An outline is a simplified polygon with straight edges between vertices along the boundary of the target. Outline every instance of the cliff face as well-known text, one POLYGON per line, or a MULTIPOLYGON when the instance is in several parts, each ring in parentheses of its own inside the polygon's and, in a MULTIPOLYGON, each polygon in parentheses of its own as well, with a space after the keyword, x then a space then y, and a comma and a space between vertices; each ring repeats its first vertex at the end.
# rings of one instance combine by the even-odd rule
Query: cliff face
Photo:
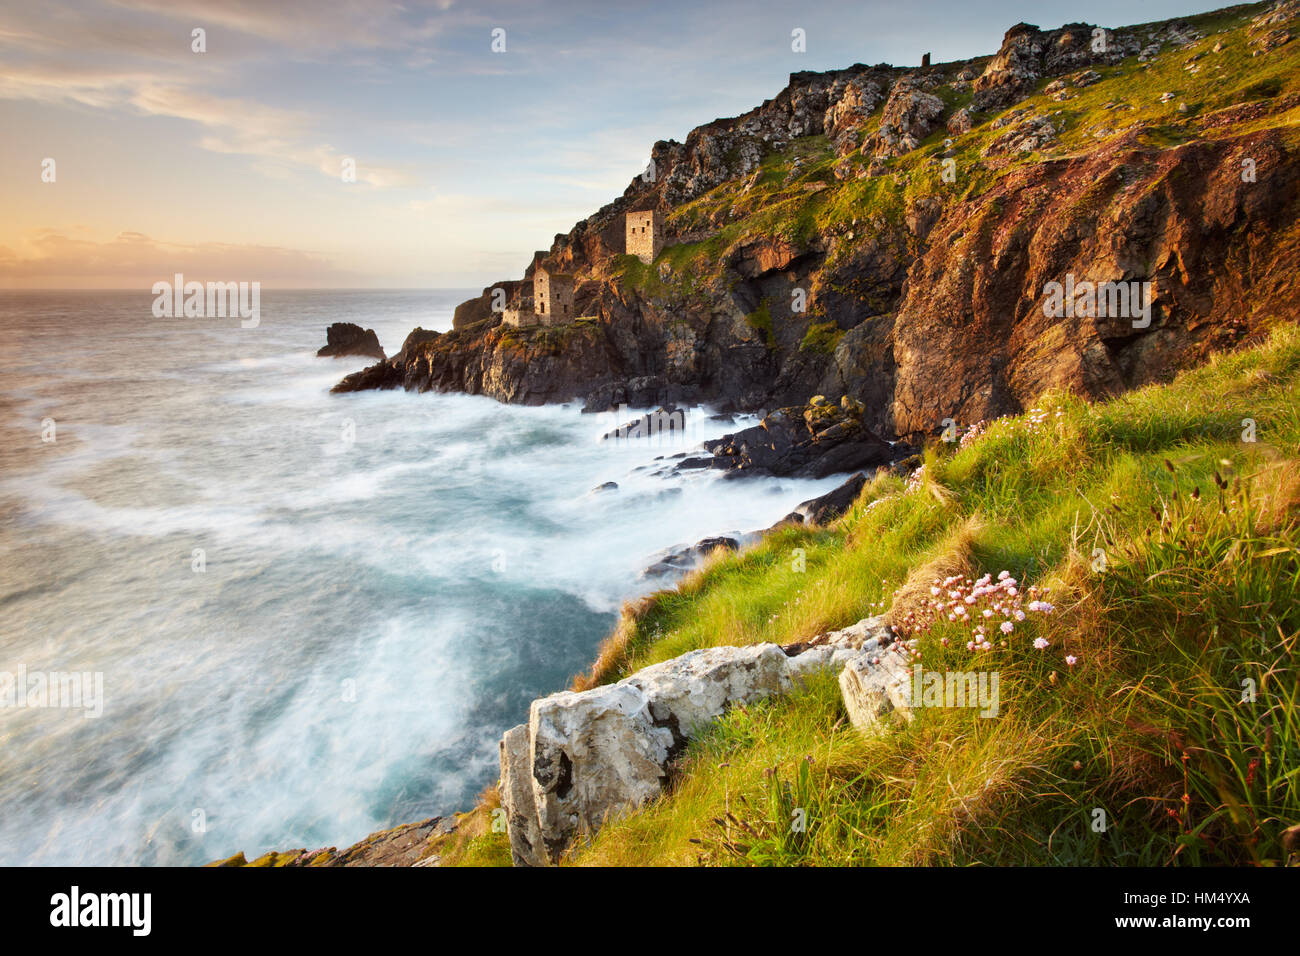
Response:
POLYGON ((1234 9, 1183 21, 1112 30, 1075 23, 1050 32, 1019 23, 994 57, 909 71, 885 65, 792 75, 786 90, 745 115, 696 128, 684 142, 655 143, 650 172, 633 180, 622 196, 556 239, 547 256, 554 267, 577 276, 577 323, 526 331, 500 325, 492 290, 516 291, 503 281, 458 308, 455 331, 404 348, 395 358, 343 380, 337 390, 376 387, 465 391, 523 404, 582 399, 590 410, 701 399, 749 409, 802 404, 815 394, 861 401, 866 425, 882 433, 912 438, 937 431, 947 417, 963 424, 1021 410, 1048 386, 1065 386, 1095 398, 1155 380, 1247 337, 1274 317, 1296 316, 1296 76, 1300 46, 1280 37, 1299 27, 1300 2, 1234 9), (623 254, 625 214, 653 208, 666 223, 664 252, 650 265, 623 254), (1079 289, 1119 281, 1136 296, 1121 315, 1081 302, 1053 308, 1052 284, 1079 289))

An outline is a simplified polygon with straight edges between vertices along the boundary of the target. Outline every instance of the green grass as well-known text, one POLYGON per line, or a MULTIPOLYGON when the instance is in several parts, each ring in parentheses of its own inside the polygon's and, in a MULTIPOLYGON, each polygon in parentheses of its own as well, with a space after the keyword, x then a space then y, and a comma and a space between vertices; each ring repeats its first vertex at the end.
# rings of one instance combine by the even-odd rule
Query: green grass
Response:
POLYGON ((746 322, 760 334, 765 344, 770 348, 775 345, 773 322, 769 300, 765 298, 755 311, 746 315, 746 322))
POLYGON ((824 355, 832 355, 845 333, 833 322, 811 323, 800 345, 800 351, 808 351, 824 355))
POLYGON ((886 611, 896 620, 927 600, 933 577, 1009 570, 1023 585, 1051 586, 1055 613, 1021 624, 1009 646, 975 654, 966 650, 967 629, 945 621, 919 639, 926 669, 995 669, 1001 674, 1001 712, 988 720, 969 710, 922 708, 884 733, 864 737, 847 724, 834 679, 823 678, 796 695, 732 711, 692 743, 664 797, 605 828, 571 856, 574 863, 627 865, 1062 864, 1066 865, 1283 864, 1282 829, 1300 822, 1300 719, 1294 658, 1300 621, 1300 331, 1279 325, 1269 339, 1163 384, 1095 405, 1058 392, 1044 396, 1035 413, 1001 420, 959 449, 942 445, 926 450, 926 477, 911 488, 895 477, 873 480, 850 512, 829 528, 785 528, 744 553, 719 557, 671 591, 660 592, 628 611, 603 655, 596 680, 610 680, 700 646, 791 642, 886 611), (1256 442, 1243 441, 1243 419, 1254 420, 1256 442), (1094 829, 1095 812, 1104 811, 1105 831, 1094 829))

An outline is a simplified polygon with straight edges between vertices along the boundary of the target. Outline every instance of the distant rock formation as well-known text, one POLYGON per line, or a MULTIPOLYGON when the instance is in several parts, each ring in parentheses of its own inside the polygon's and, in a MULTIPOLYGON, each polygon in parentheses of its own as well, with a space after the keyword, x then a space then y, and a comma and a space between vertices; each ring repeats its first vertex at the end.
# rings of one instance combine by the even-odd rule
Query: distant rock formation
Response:
POLYGON ((332 323, 327 330, 327 344, 318 350, 317 357, 331 357, 364 356, 373 357, 382 363, 387 358, 373 329, 363 329, 354 323, 332 323))

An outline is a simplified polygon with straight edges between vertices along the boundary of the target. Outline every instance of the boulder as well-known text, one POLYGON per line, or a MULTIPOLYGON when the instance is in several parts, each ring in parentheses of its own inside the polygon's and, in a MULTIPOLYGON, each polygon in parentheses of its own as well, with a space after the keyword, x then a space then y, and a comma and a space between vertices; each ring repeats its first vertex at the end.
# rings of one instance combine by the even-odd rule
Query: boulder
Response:
POLYGON ((354 323, 332 323, 327 330, 327 344, 317 351, 317 357, 367 356, 376 358, 380 362, 386 361, 386 356, 373 329, 363 329, 354 323))
POLYGON ((1057 138, 1057 132, 1050 118, 1042 115, 1029 115, 990 143, 981 153, 985 156, 1018 152, 1029 152, 1040 149, 1057 138))
POLYGON ((835 81, 829 92, 831 104, 823 116, 824 133, 833 143, 846 132, 861 127, 880 105, 884 97, 880 84, 865 77, 853 77, 835 81))
POLYGON ((850 508, 866 484, 867 479, 864 473, 858 472, 838 487, 823 495, 803 502, 785 519, 814 524, 824 524, 838 517, 850 508))
POLYGON ((704 443, 704 448, 714 456, 710 466, 729 472, 729 476, 766 475, 821 478, 829 475, 887 463, 895 457, 892 446, 862 424, 860 404, 835 405, 824 400, 821 404, 779 409, 767 415, 759 425, 704 443))
POLYGON ((963 107, 952 114, 947 121, 946 126, 949 132, 955 136, 970 131, 974 124, 973 114, 970 108, 963 107))
POLYGON ((564 691, 532 702, 528 723, 510 729, 501 740, 501 797, 507 816, 512 858, 517 865, 538 866, 556 863, 577 839, 595 832, 602 824, 657 797, 670 775, 672 763, 690 739, 731 707, 790 692, 806 675, 824 667, 855 667, 854 708, 881 710, 869 695, 895 677, 893 635, 883 618, 871 618, 784 649, 773 644, 699 649, 644 669, 619 682, 580 692, 564 691))
POLYGON ((846 710, 853 726, 862 732, 875 732, 888 713, 895 710, 910 718, 910 672, 901 654, 892 649, 892 644, 891 648, 874 655, 863 651, 847 661, 840 673, 839 682, 846 710))
POLYGON ((505 809, 513 863, 517 866, 544 866, 549 862, 544 851, 532 786, 532 752, 529 745, 529 726, 521 723, 507 731, 500 740, 501 792, 502 807, 505 809))
MULTIPOLYGON (((647 699, 639 687, 622 682, 581 692, 561 692, 533 702, 528 726, 532 789, 543 853, 547 862, 556 863, 577 836, 593 832, 610 817, 654 798, 661 790, 669 760, 679 752, 685 740, 669 726, 657 726, 647 699)), ((503 790, 511 791, 521 785, 514 780, 515 767, 502 766, 503 790)), ((511 827, 512 856, 527 857, 528 849, 511 827)))
POLYGON ((787 692, 793 687, 787 655, 776 644, 759 644, 743 647, 717 647, 695 650, 673 659, 641 670, 622 682, 640 689, 648 702, 656 726, 669 727, 682 743, 730 707, 787 692))

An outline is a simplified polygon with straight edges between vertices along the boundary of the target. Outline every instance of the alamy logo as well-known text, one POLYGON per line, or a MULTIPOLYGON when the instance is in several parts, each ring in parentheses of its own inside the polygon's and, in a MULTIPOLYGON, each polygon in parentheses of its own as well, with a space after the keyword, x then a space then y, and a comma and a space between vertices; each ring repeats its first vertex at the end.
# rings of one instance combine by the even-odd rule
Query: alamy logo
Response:
POLYGON ((73 885, 69 893, 54 894, 50 900, 51 905, 50 924, 55 927, 130 927, 136 937, 148 936, 151 931, 151 893, 81 893, 78 886, 73 885))
POLYGON ((256 328, 260 322, 260 282, 211 282, 185 281, 183 275, 178 273, 171 284, 165 280, 154 283, 151 290, 155 297, 151 313, 157 318, 213 318, 240 317, 242 328, 256 328))
POLYGON ((1151 325, 1151 281, 1111 281, 1096 283, 1089 281, 1076 282, 1073 273, 1067 273, 1064 284, 1054 281, 1045 283, 1043 313, 1048 318, 1077 317, 1107 317, 1130 318, 1134 329, 1145 329, 1151 325))
POLYGON ((0 710, 8 708, 51 708, 82 709, 84 719, 97 718, 103 715, 103 672, 28 672, 26 665, 19 665, 18 672, 0 671, 0 710))
POLYGON ((1000 672, 924 671, 920 664, 914 664, 912 674, 911 699, 913 707, 964 708, 979 708, 981 717, 991 718, 996 717, 999 711, 999 696, 1000 672))

